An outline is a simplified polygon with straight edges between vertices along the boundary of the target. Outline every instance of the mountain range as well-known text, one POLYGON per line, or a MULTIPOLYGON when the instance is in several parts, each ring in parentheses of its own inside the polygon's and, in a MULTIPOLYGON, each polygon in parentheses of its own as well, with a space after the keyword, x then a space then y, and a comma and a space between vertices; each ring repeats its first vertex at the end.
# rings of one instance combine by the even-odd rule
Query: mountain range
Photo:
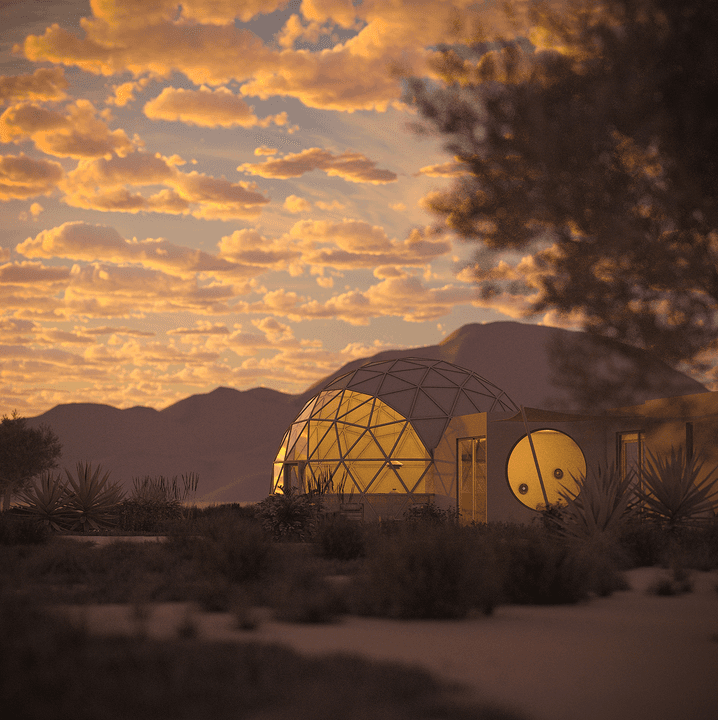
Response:
POLYGON ((708 392, 704 386, 643 351, 590 334, 514 322, 465 325, 437 345, 382 352, 370 358, 353 361, 299 395, 292 395, 261 387, 243 391, 224 387, 188 397, 161 410, 144 407, 121 409, 94 403, 62 404, 28 421, 31 425, 48 424, 58 436, 64 449, 59 465, 70 468, 83 459, 111 471, 111 477, 130 491, 135 477, 162 475, 169 478, 195 471, 200 477, 196 500, 206 502, 248 502, 262 500, 269 492, 272 464, 285 431, 307 401, 333 379, 370 361, 407 357, 424 357, 441 359, 472 370, 505 391, 519 405, 572 412, 598 412, 613 407, 638 404, 654 398, 708 392))

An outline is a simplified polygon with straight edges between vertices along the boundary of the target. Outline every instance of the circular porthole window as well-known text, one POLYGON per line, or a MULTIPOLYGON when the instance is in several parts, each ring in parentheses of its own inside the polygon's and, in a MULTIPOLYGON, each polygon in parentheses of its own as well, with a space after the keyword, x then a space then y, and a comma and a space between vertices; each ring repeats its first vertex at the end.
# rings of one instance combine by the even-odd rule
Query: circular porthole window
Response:
POLYGON ((586 463, 583 453, 577 443, 566 434, 556 430, 545 429, 532 432, 531 435, 541 476, 540 481, 528 436, 522 437, 513 448, 508 459, 507 474, 509 485, 516 498, 523 504, 532 509, 545 505, 547 499, 549 503, 556 503, 560 498, 559 493, 565 488, 575 493, 578 488, 576 480, 586 475, 586 463), (543 480, 543 490, 540 484, 543 480))

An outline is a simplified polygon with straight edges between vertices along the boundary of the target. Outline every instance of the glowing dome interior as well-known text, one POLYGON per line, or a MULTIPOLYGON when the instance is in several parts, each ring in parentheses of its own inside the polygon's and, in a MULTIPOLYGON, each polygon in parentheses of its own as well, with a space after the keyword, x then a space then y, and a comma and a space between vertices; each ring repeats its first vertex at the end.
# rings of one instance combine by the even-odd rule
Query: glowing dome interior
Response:
POLYGON ((421 358, 403 358, 369 363, 334 380, 307 403, 286 433, 275 461, 273 491, 281 489, 286 481, 298 487, 320 478, 332 477, 335 490, 341 488, 347 493, 418 493, 426 491, 424 481, 431 464, 432 454, 452 417, 492 411, 514 411, 519 409, 502 390, 473 372, 444 361, 421 358))

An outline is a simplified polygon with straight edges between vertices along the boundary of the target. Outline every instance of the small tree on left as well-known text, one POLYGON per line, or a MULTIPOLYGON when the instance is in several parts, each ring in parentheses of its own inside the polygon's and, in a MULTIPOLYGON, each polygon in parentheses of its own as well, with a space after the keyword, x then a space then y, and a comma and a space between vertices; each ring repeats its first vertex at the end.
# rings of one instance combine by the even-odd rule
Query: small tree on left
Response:
POLYGON ((41 425, 36 428, 28 427, 26 418, 19 417, 15 410, 10 417, 5 415, 0 422, 0 492, 3 498, 3 509, 8 510, 12 495, 27 486, 33 478, 45 471, 56 467, 62 448, 58 437, 48 425, 41 425))

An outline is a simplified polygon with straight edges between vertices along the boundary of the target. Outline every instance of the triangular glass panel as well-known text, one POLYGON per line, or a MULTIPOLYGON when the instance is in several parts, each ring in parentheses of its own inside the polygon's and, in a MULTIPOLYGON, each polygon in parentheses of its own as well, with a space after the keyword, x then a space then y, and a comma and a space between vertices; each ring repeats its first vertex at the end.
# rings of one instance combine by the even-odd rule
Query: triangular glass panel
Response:
POLYGON ((483 412, 476 407, 466 393, 461 392, 454 407, 452 415, 455 416, 475 414, 479 412, 483 412))
POLYGON ((413 408, 411 416, 411 421, 415 418, 437 417, 442 417, 447 415, 446 411, 431 399, 424 391, 420 389, 413 408))
POLYGON ((438 404, 447 415, 453 414, 454 401, 456 400, 457 394, 461 391, 456 386, 451 387, 423 388, 426 393, 434 402, 438 404))
POLYGON ((370 432, 366 432, 350 450, 346 457, 355 460, 360 458, 365 459, 370 459, 375 460, 382 459, 384 455, 381 449, 376 443, 370 432))
POLYGON ((422 442, 410 424, 408 424, 405 429, 393 453, 393 458, 397 460, 416 459, 422 459, 427 457, 427 452, 422 442))
POLYGON ((402 370, 392 370, 391 376, 400 378, 415 385, 419 385, 422 384, 423 379, 427 373, 426 368, 420 367, 415 367, 417 368, 402 370))
POLYGON ((385 376, 379 395, 383 397, 386 394, 408 389, 413 389, 417 386, 415 384, 395 375, 390 374, 385 376))
POLYGON ((371 422, 372 427, 378 426, 405 420, 404 416, 380 400, 377 400, 371 422))
POLYGON ((298 416, 295 422, 298 422, 307 419, 310 415, 317 401, 318 397, 314 397, 306 404, 298 416))
POLYGON ((480 393, 469 390, 465 390, 465 393, 481 412, 488 412, 492 407, 495 400, 493 396, 488 396, 484 393, 480 393))
POLYGON ((433 418, 431 419, 413 419, 411 423, 425 447, 429 450, 436 448, 444 432, 448 419, 440 418, 433 418))
POLYGON ((400 372, 406 370, 412 370, 421 369, 423 373, 423 366, 415 361, 404 358, 394 360, 391 364, 389 372, 393 374, 393 373, 400 372))
POLYGON ((451 369, 447 367, 441 367, 441 374, 448 379, 454 382, 456 385, 461 386, 471 377, 471 373, 462 371, 455 369, 451 369))
POLYGON ((387 456, 391 458, 395 446, 399 438, 405 423, 400 423, 397 422, 370 429, 379 445, 387 456))
POLYGON ((415 397, 417 392, 417 388, 413 388, 389 394, 382 394, 381 400, 387 405, 396 411, 404 418, 408 418, 411 413, 415 397))
POLYGON ((351 425, 340 422, 337 426, 338 437, 340 445, 340 451, 343 457, 348 453, 350 449, 357 441, 365 431, 364 429, 351 425))
POLYGON ((295 422, 291 427, 289 432, 289 436, 287 444, 287 453, 291 454, 294 448, 297 439, 306 426, 306 422, 295 422))
POLYGON ((442 388, 453 388, 457 387, 457 383, 452 379, 439 372, 435 369, 431 369, 427 374, 422 384, 423 388, 431 387, 442 388))
POLYGON ((390 465, 386 465, 381 470, 368 490, 372 493, 406 493, 406 487, 402 481, 397 471, 390 465))
POLYGON ((312 419, 334 419, 339 409, 342 396, 339 392, 330 397, 329 393, 325 398, 321 398, 325 401, 321 405, 317 403, 312 414, 312 419))
POLYGON ((488 382, 485 383, 476 376, 471 376, 464 385, 465 389, 485 394, 494 397, 498 388, 494 387, 488 382))
POLYGON ((430 464, 426 464, 424 467, 416 465, 414 477, 417 478, 412 488, 410 485, 410 491, 413 493, 421 493, 426 492, 426 477, 430 469, 430 464))
POLYGON ((365 492, 381 469, 384 465, 384 461, 358 461, 345 463, 358 488, 361 492, 365 492))
POLYGON ((351 389, 369 395, 375 396, 378 392, 385 374, 370 373, 365 373, 361 379, 356 380, 351 383, 351 389))
POLYGON ((319 443, 313 454, 313 458, 320 462, 324 462, 327 460, 338 460, 340 456, 339 446, 336 434, 336 428, 333 424, 331 428, 319 443))

